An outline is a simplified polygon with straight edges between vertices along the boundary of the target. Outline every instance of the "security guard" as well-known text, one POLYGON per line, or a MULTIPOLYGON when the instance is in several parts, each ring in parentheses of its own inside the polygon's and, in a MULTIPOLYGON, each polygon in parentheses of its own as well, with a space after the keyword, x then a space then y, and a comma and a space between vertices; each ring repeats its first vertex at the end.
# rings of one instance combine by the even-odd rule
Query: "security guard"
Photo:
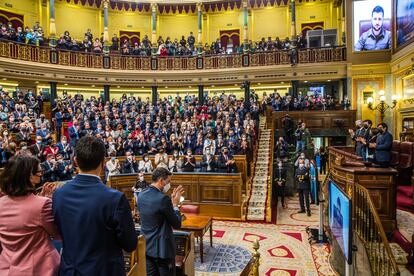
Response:
POLYGON ((301 210, 297 213, 305 213, 305 201, 306 203, 307 216, 311 216, 310 207, 310 200, 309 202, 310 190, 309 170, 310 169, 305 166, 305 163, 303 159, 299 159, 299 165, 295 173, 295 177, 298 183, 298 190, 299 194, 300 206, 301 210))
POLYGON ((273 193, 272 191, 273 196, 273 200, 276 204, 276 208, 277 207, 279 195, 281 198, 282 207, 286 210, 287 206, 285 203, 285 195, 286 175, 286 168, 283 167, 283 165, 282 161, 279 161, 277 166, 274 169, 273 178, 273 193))

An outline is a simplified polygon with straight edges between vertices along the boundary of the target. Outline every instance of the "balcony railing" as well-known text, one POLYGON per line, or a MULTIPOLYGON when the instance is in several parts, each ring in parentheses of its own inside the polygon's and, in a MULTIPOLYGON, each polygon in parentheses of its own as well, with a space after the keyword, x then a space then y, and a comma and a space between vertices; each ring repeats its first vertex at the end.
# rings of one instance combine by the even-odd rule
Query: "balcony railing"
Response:
MULTIPOLYGON (((253 53, 209 56, 205 55, 182 57, 177 56, 171 57, 156 57, 126 56, 114 54, 107 55, 91 53, 68 51, 17 43, 6 41, 0 41, 0 57, 2 57, 26 61, 84 68, 128 70, 141 70, 146 71, 153 70, 168 71, 221 69, 251 67, 264 66, 287 65, 292 63, 291 56, 292 51, 288 50, 279 50, 267 52, 259 52, 253 53)), ((342 46, 338 47, 301 49, 297 50, 297 64, 319 63, 330 62, 340 62, 346 60, 346 47, 342 46)))

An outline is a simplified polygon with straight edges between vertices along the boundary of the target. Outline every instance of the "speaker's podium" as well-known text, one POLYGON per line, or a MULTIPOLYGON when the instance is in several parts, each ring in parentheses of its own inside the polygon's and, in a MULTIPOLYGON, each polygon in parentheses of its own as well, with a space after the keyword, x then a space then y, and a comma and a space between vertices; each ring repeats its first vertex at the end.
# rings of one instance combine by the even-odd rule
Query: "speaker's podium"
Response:
MULTIPOLYGON (((175 239, 176 249, 176 256, 175 260, 176 270, 176 276, 188 276, 195 275, 194 261, 195 261, 194 249, 195 241, 194 234, 191 232, 189 232, 174 230, 173 234, 175 239)), ((129 256, 125 253, 126 264, 126 268, 128 272, 129 270, 128 276, 139 276, 146 275, 146 270, 145 266, 146 262, 145 249, 145 241, 141 235, 140 237, 140 227, 136 227, 137 235, 141 238, 138 242, 138 246, 136 250, 129 256), (130 259, 130 264, 128 268, 128 262, 130 259)))
POLYGON ((380 168, 372 166, 372 164, 363 161, 361 157, 354 154, 354 147, 329 147, 329 162, 331 178, 349 197, 353 198, 354 185, 359 184, 367 189, 380 219, 385 232, 391 233, 396 227, 396 183, 397 171, 392 168, 380 168))

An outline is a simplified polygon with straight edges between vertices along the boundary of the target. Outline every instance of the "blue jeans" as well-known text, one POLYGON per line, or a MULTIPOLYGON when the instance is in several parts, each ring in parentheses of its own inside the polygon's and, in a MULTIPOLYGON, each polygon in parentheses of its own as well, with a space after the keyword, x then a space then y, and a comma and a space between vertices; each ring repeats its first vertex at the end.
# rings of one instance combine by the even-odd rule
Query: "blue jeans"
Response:
POLYGON ((296 144, 296 150, 297 152, 305 150, 305 145, 306 147, 305 141, 297 141, 296 144))

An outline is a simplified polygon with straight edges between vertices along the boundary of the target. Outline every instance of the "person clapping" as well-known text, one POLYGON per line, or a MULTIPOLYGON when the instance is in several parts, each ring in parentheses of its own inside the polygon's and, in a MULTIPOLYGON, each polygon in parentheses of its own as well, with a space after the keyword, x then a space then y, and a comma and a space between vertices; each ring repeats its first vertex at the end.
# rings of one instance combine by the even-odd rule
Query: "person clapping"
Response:
POLYGON ((187 149, 187 154, 184 158, 182 169, 183 172, 194 172, 195 166, 196 166, 196 162, 195 158, 192 154, 192 150, 191 149, 187 149))

